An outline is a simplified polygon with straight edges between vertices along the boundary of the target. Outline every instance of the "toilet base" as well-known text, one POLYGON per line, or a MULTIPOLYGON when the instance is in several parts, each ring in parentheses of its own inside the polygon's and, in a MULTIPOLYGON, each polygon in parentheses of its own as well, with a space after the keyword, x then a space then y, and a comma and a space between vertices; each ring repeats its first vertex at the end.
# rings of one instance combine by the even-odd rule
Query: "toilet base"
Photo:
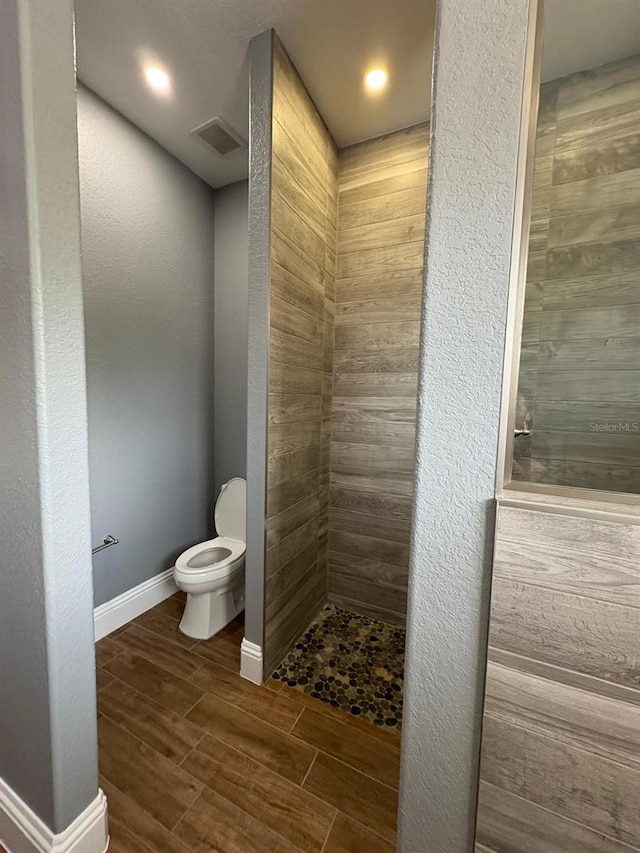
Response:
POLYGON ((221 630, 244 609, 244 584, 242 583, 223 591, 216 591, 198 594, 187 593, 187 599, 184 612, 179 627, 182 633, 195 639, 209 639, 221 630))

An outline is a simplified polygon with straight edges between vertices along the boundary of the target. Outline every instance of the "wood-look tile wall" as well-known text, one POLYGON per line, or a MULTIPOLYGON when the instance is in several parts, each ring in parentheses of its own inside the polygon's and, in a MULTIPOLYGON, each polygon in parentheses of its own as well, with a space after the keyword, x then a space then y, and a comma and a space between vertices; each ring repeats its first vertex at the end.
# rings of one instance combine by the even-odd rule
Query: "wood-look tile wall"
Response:
POLYGON ((515 440, 513 479, 640 493, 640 55, 547 83, 542 86, 537 138, 528 269, 519 388, 519 420, 528 419, 533 426, 532 438, 515 440))
POLYGON ((270 335, 265 616, 265 674, 275 667, 326 601, 332 365, 335 305, 335 262, 338 150, 282 45, 275 39, 274 55, 272 139, 271 250, 270 335))
POLYGON ((629 853, 640 848, 640 576, 640 521, 637 516, 607 520, 603 513, 585 509, 581 518, 550 509, 539 511, 525 506, 498 506, 483 733, 476 850, 517 853, 629 853))
POLYGON ((349 609, 401 624, 405 621, 414 456, 414 443, 426 196, 428 129, 424 124, 339 151, 337 266, 329 548, 329 600, 349 609))

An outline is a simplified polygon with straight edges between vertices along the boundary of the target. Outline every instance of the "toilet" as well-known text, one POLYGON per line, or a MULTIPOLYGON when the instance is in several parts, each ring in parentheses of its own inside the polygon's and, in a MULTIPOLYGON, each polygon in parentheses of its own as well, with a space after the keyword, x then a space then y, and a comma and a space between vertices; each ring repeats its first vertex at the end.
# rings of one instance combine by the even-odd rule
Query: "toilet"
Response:
POLYGON ((174 569, 174 577, 177 587, 188 595, 185 608, 179 627, 182 632, 192 638, 207 639, 213 636, 244 609, 244 573, 246 541, 246 481, 241 478, 233 478, 222 486, 216 502, 214 516, 217 537, 203 542, 184 551, 176 561, 174 569))

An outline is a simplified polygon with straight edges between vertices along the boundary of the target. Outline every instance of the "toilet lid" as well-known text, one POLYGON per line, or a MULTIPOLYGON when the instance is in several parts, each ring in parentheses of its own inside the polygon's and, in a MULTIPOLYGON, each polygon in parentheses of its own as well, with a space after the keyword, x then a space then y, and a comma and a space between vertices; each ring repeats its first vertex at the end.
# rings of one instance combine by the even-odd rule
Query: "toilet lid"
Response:
POLYGON ((215 525, 218 536, 224 537, 242 542, 246 542, 246 481, 242 478, 233 478, 221 487, 220 493, 217 499, 214 514, 215 525))

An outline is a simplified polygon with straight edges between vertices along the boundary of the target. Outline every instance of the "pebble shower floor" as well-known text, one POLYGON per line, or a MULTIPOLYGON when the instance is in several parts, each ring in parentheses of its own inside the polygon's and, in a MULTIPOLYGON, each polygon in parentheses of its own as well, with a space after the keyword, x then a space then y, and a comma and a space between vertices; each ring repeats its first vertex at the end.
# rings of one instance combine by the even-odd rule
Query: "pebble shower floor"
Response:
POLYGON ((273 674, 273 679, 328 704, 369 720, 375 725, 398 731, 401 727, 402 719, 405 631, 395 626, 329 605, 324 608, 273 674))

